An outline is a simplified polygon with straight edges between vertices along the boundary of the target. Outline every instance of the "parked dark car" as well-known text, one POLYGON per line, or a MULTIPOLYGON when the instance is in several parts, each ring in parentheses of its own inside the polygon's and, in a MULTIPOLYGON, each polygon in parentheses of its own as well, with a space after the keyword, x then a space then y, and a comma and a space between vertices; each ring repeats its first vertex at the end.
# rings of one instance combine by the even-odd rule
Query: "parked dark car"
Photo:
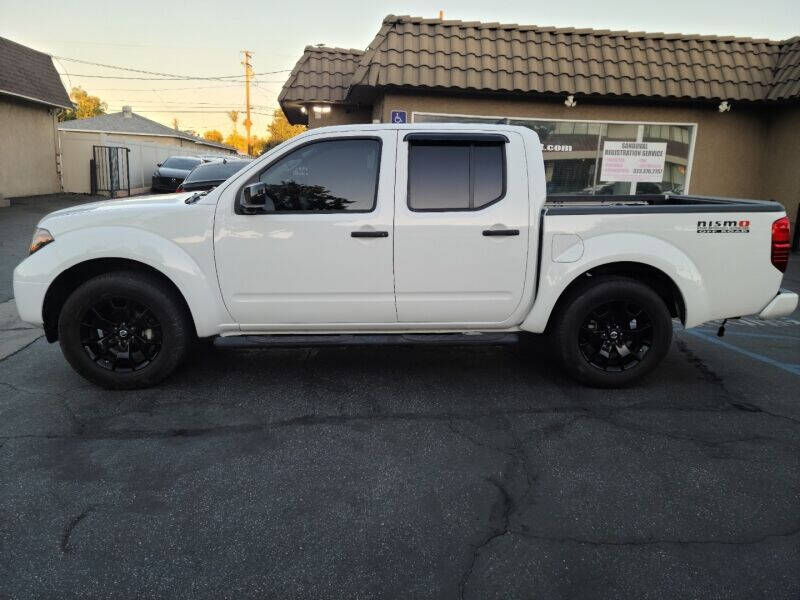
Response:
POLYGON ((227 159, 227 158, 201 164, 194 168, 179 187, 177 191, 202 191, 212 189, 249 164, 251 161, 247 159, 227 159))
POLYGON ((179 186, 190 172, 197 166, 202 163, 202 158, 183 156, 175 156, 167 158, 163 163, 158 163, 157 168, 152 178, 152 192, 175 192, 179 186))

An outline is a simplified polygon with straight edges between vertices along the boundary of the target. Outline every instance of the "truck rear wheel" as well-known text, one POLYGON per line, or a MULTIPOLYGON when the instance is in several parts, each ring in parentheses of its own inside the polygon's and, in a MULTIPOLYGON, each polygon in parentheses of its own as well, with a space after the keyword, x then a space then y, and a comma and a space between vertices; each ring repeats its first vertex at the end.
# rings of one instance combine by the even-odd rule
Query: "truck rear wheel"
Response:
POLYGON ((172 373, 188 354, 193 338, 193 330, 185 308, 177 294, 155 276, 145 273, 128 271, 103 274, 93 278, 81 285, 69 296, 61 310, 58 323, 59 339, 62 351, 71 366, 82 376, 100 386, 110 389, 136 389, 154 385, 172 373))
POLYGON ((651 288, 630 278, 611 276, 591 277, 569 292, 559 308, 550 334, 561 364, 567 373, 582 383, 598 387, 621 387, 632 383, 648 373, 658 365, 669 350, 672 338, 672 324, 669 311, 663 300, 651 288))

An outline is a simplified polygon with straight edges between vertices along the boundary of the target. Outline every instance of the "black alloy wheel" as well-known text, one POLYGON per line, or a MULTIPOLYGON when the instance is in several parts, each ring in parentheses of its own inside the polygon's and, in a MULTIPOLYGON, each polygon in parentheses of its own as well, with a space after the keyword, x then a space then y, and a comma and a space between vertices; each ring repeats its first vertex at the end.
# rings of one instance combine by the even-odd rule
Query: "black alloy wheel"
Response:
POLYGON ((129 298, 118 296, 101 299, 82 316, 80 334, 82 346, 87 354, 98 366, 111 371, 127 372, 140 370, 150 364, 157 356, 161 349, 163 332, 160 323, 150 308, 129 298))
POLYGON ((646 284, 629 277, 610 275, 600 275, 585 278, 574 285, 559 302, 548 333, 557 358, 564 370, 574 379, 592 386, 610 388, 628 386, 653 370, 666 355, 671 345, 673 324, 669 309, 663 298, 646 284))
POLYGON ((99 275, 83 283, 68 297, 60 311, 58 321, 58 337, 63 353, 70 364, 81 376, 107 389, 137 389, 154 385, 172 373, 187 357, 195 337, 190 314, 180 294, 167 280, 154 274, 138 270, 109 272, 99 275))
POLYGON ((619 300, 604 303, 593 309, 586 317, 581 326, 578 341, 581 352, 586 361, 594 367, 606 372, 627 370, 636 367, 643 359, 653 345, 653 328, 652 319, 643 308, 634 302, 623 300, 619 300))

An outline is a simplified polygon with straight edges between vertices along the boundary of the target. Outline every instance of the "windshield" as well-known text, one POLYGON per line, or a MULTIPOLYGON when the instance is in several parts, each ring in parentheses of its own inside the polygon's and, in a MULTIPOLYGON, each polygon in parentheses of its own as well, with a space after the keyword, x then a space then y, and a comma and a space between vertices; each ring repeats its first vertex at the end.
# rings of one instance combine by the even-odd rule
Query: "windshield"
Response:
POLYGON ((179 157, 169 157, 162 165, 162 167, 185 170, 190 170, 201 163, 201 159, 197 158, 179 157))
POLYGON ((219 162, 217 163, 206 163, 195 168, 188 176, 185 181, 187 183, 197 181, 223 181, 241 169, 249 163, 245 161, 231 161, 226 163, 219 162))

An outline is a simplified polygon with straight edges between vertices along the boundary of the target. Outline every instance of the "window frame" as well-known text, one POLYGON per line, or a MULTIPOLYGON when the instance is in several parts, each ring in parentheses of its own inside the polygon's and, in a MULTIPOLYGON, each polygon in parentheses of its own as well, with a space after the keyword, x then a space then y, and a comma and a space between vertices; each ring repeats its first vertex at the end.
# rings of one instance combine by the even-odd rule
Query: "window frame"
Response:
POLYGON ((379 136, 360 135, 352 136, 327 137, 323 139, 309 140, 290 149, 286 152, 276 157, 245 181, 237 190, 234 203, 234 214, 251 216, 264 215, 316 215, 339 214, 368 214, 376 211, 381 173, 383 150, 383 139, 379 136), (370 209, 350 210, 345 209, 327 210, 290 210, 283 211, 262 209, 256 212, 251 213, 243 211, 240 205, 241 196, 245 187, 250 184, 258 182, 262 174, 280 161, 298 151, 311 145, 340 141, 366 141, 378 141, 377 168, 372 203, 370 209))
POLYGON ((408 150, 406 164, 406 204, 409 211, 421 213, 460 212, 478 212, 496 204, 504 199, 507 193, 507 162, 506 145, 510 142, 506 136, 487 136, 487 134, 462 134, 454 135, 445 133, 439 138, 435 137, 437 133, 428 138, 421 136, 417 137, 409 134, 403 140, 407 142, 408 150), (500 193, 498 197, 478 207, 471 206, 464 208, 414 208, 411 204, 411 150, 415 142, 422 146, 431 143, 445 145, 469 145, 470 150, 469 169, 469 203, 474 205, 474 196, 475 188, 473 163, 474 159, 474 147, 481 144, 486 145, 496 145, 500 147, 501 157, 501 172, 502 180, 500 193))

